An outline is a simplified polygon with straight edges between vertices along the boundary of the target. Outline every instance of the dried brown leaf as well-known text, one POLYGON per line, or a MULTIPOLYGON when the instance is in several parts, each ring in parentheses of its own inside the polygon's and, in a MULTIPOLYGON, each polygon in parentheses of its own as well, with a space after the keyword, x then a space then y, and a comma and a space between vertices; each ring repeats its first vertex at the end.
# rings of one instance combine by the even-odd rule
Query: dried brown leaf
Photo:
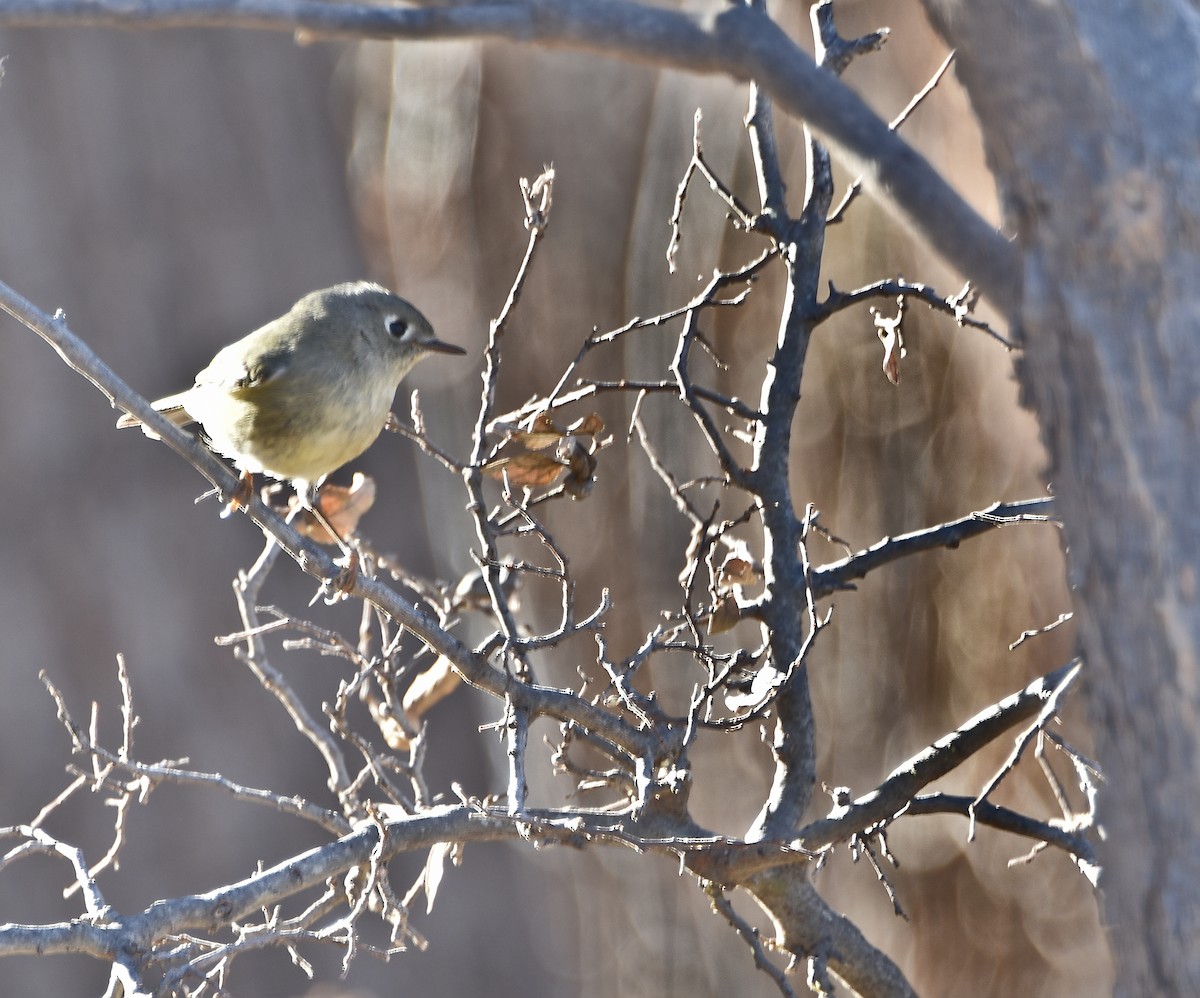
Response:
POLYGON ((741 611, 736 598, 732 595, 726 595, 719 599, 708 618, 707 629, 709 634, 717 634, 726 632, 732 629, 741 620, 741 611))
POLYGON ((874 308, 870 310, 878 337, 884 348, 883 370, 889 381, 894 385, 898 385, 900 380, 900 362, 906 355, 902 326, 906 308, 906 300, 902 295, 897 301, 897 314, 891 317, 884 315, 874 308))
POLYGON ((880 336, 884 346, 884 354, 883 369, 889 381, 894 385, 898 385, 900 381, 900 360, 906 356, 906 351, 898 329, 880 336))
POLYGON ((400 719, 393 714, 378 713, 373 711, 374 718, 381 734, 389 748, 398 751, 409 749, 413 735, 405 728, 400 719))
POLYGON ((760 578, 760 573, 751 562, 746 559, 730 555, 722 565, 719 573, 718 586, 722 589, 728 589, 735 585, 740 586, 751 585, 760 578))
POLYGON ((564 482, 564 488, 573 499, 579 500, 587 497, 594 486, 597 463, 596 457, 574 438, 564 438, 564 446, 559 447, 558 456, 566 462, 571 471, 564 482))
POLYGON ((513 485, 524 487, 542 487, 554 484, 567 467, 564 463, 557 460, 552 456, 531 452, 498 459, 484 466, 484 472, 495 479, 503 480, 506 476, 513 485))
POLYGON ((457 688, 461 680, 459 675, 444 656, 439 656, 432 666, 419 674, 415 678, 404 694, 402 704, 405 716, 415 727, 420 718, 434 706, 457 688))
POLYGON ((427 901, 427 913, 432 911, 435 900, 443 875, 446 861, 453 847, 451 843, 436 843, 430 850, 423 873, 423 886, 427 901))
MULTIPOLYGON (((319 491, 317 505, 328 524, 343 538, 351 536, 357 528, 360 519, 373 504, 376 496, 376 486, 373 479, 361 473, 355 473, 349 487, 326 483, 319 491)), ((331 545, 339 543, 311 511, 305 510, 292 522, 300 533, 320 544, 331 545)))
POLYGON ((578 435, 597 437, 605 431, 605 424, 599 415, 594 412, 577 421, 569 427, 568 432, 578 435))
POLYGON ((534 420, 529 430, 519 430, 513 434, 513 439, 517 440, 530 450, 542 450, 554 445, 567 433, 554 422, 548 413, 540 413, 534 420))

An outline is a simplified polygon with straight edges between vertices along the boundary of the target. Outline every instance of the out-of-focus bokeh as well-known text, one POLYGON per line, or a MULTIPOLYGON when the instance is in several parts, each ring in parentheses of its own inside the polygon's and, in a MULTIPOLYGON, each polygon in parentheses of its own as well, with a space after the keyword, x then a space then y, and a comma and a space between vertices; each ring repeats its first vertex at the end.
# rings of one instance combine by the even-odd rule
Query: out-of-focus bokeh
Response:
MULTIPOLYGON (((762 243, 729 227, 720 204, 699 184, 688 198, 677 274, 665 267, 672 199, 690 153, 697 106, 707 159, 747 202, 754 197, 740 85, 571 53, 480 42, 296 46, 288 36, 220 31, 147 33, 68 30, 0 33, 0 278, 46 309, 63 308, 73 329, 131 384, 151 397, 184 387, 218 347, 284 310, 304 291, 360 276, 380 280, 420 305, 443 338, 471 348, 473 358, 428 360, 400 393, 417 386, 432 438, 464 456, 479 388, 477 356, 525 247, 518 182, 553 162, 557 175, 551 226, 507 335, 501 406, 550 389, 588 332, 683 304, 714 269, 749 259, 762 243)), ((242 783, 323 799, 323 766, 216 636, 238 629, 229 580, 256 557, 262 540, 243 517, 220 521, 215 500, 192 504, 204 481, 160 445, 112 428, 117 414, 28 330, 0 318, 0 456, 6 500, 0 540, 0 825, 26 821, 67 782, 68 743, 36 674, 44 668, 80 718, 99 700, 101 731, 118 740, 115 654, 126 655, 139 716, 138 757, 179 757, 242 783)), ((346 995, 449 994, 610 996, 777 993, 743 946, 670 862, 600 849, 584 854, 479 846, 448 874, 432 914, 413 916, 430 947, 383 964, 363 955, 351 969, 346 995)), ((865 792, 916 750, 1071 654, 1069 627, 1007 650, 1010 641, 1070 609, 1055 528, 1020 526, 883 569, 834 601, 834 618, 810 662, 825 782, 865 792)), ((995 342, 913 307, 900 386, 883 377, 881 348, 865 311, 822 327, 812 345, 795 433, 796 501, 815 503, 827 528, 857 548, 1003 500, 1045 494, 1034 418, 1019 407, 1010 356, 995 342)), ((922 995, 1092 995, 1108 990, 1110 961, 1091 889, 1061 854, 1009 869, 1028 844, 984 829, 970 845, 962 820, 917 817, 893 827, 894 881, 910 921, 899 920, 870 869, 840 856, 818 878, 822 892, 900 962, 922 995)), ((677 595, 687 530, 637 448, 603 451, 595 494, 549 514, 580 578, 581 606, 611 585, 617 600, 606 635, 614 655, 632 649, 677 595)), ((101 882, 110 904, 131 912, 163 896, 209 889, 316 843, 312 831, 213 792, 164 788, 132 817, 121 869, 101 882)), ((474 538, 456 480, 388 434, 354 467, 378 478, 379 498, 362 529, 416 572, 453 578, 470 568, 474 538)), ((946 54, 912 4, 843 3, 843 34, 890 25, 889 45, 850 68, 846 79, 889 119, 920 89, 946 54)), ((899 274, 954 292, 963 282, 864 195, 828 237, 827 275, 840 289, 899 274)), ((430 714, 430 777, 436 791, 498 792, 504 785, 495 733, 476 730, 499 715, 498 705, 462 690, 430 714)), ((695 817, 721 832, 745 831, 770 781, 758 730, 701 741, 695 754, 695 817)), ((989 218, 998 214, 971 113, 950 74, 904 131, 989 218)), ((714 319, 710 337, 731 370, 712 377, 731 393, 755 399, 781 304, 779 273, 760 280, 747 306, 714 319)), ((79 906, 57 896, 67 871, 39 860, 0 873, 0 922, 68 918, 79 906)), ((81 958, 0 961, 2 994, 99 994, 104 970, 81 958)), ((663 399, 643 411, 660 456, 682 477, 706 467, 691 424, 663 399)), ((589 375, 657 376, 673 347, 672 329, 645 330, 595 361, 589 375)), ((319 995, 281 953, 248 957, 236 967, 235 994, 319 995)), ((112 833, 99 801, 72 803, 50 826, 101 856, 112 833)), ((342 675, 331 660, 277 652, 276 660, 317 710, 342 675)), ((1003 786, 995 800, 1051 816, 1054 804, 1031 766, 1003 786)), ((300 612, 313 588, 290 564, 279 564, 263 598, 300 612)), ((792 206, 804 195, 803 143, 797 123, 779 119, 792 206)), ((946 783, 974 794, 1005 756, 1001 745, 946 783)), ((595 652, 580 646, 579 661, 540 661, 545 680, 569 685, 595 652)), ((652 675, 666 696, 685 696, 695 678, 661 663, 652 675)), ((629 406, 616 398, 596 405, 619 438, 629 406)), ((328 626, 356 629, 354 608, 315 611, 328 626)), ((307 953, 325 978, 335 980, 340 953, 307 953)), ((1067 734, 1087 751, 1082 717, 1068 709, 1067 734)), ((541 804, 565 786, 547 775, 533 789, 541 804)), ((838 544, 814 543, 814 561, 841 557, 838 544)), ((807 16, 791 13, 784 26, 807 39, 807 16)))

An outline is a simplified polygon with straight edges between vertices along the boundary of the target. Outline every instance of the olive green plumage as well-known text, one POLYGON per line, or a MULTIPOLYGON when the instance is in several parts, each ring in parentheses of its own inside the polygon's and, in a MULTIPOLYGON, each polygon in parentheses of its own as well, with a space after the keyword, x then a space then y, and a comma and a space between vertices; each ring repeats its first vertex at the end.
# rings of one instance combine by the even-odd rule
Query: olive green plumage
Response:
MULTIPOLYGON (((382 431, 399 382, 420 359, 432 352, 462 354, 462 348, 436 340, 429 321, 412 305, 377 285, 360 281, 306 294, 286 313, 218 352, 190 389, 154 402, 152 406, 178 425, 199 422, 212 449, 232 460, 239 469, 293 482, 302 497, 326 475, 364 452, 382 431)), ((141 425, 135 417, 126 414, 117 426, 141 425)))

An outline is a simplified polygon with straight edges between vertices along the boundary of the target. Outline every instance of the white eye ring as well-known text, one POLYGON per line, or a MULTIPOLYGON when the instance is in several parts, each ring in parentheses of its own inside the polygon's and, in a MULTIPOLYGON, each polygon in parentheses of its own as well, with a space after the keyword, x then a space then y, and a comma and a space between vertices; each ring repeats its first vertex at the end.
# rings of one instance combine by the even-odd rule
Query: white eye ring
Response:
POLYGON ((398 316, 388 316, 385 320, 385 326, 388 332, 394 339, 401 340, 407 336, 410 328, 408 321, 402 317, 398 316))

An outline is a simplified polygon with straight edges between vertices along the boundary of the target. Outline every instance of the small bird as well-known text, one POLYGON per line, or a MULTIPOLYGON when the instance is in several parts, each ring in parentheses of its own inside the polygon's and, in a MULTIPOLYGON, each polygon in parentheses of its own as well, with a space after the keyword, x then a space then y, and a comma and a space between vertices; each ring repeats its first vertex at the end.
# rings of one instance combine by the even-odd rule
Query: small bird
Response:
MULTIPOLYGON (((304 296, 287 313, 219 351, 189 390, 154 401, 153 407, 177 425, 200 423, 209 448, 233 461, 248 487, 249 475, 260 473, 292 483, 303 505, 313 510, 316 489, 327 475, 364 452, 383 431, 399 382, 419 360, 431 353, 465 354, 464 348, 437 340, 429 322, 414 306, 374 283, 345 283, 304 296)), ((118 428, 142 425, 137 418, 127 413, 117 421, 118 428)))

